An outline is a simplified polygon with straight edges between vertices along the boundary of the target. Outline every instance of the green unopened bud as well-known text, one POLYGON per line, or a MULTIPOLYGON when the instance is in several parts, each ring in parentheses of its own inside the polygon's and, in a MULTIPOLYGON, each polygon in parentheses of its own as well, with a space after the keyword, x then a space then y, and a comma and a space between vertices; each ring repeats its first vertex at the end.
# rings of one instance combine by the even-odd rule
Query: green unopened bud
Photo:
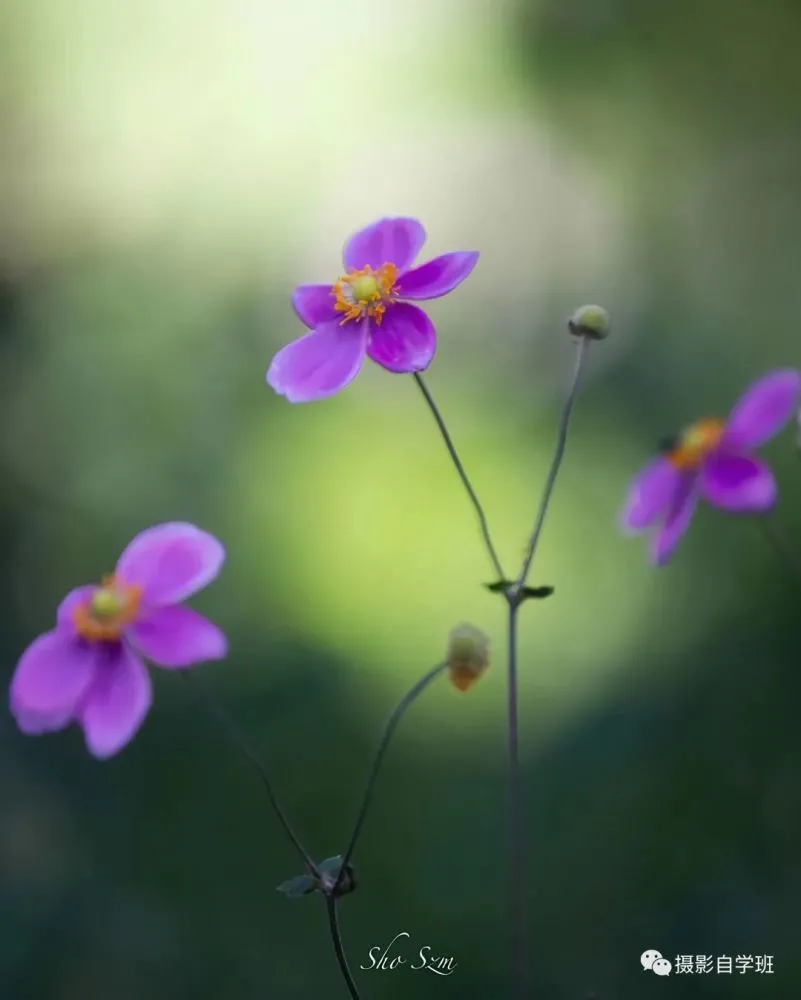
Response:
POLYGON ((483 674, 489 666, 489 659, 490 642, 485 633, 469 624, 462 624, 455 627, 450 633, 446 660, 448 664, 450 681, 459 691, 467 691, 483 674))
POLYGON ((568 322, 569 330, 573 336, 597 340, 605 339, 610 334, 610 320, 609 315, 602 307, 595 305, 585 305, 576 310, 568 322))

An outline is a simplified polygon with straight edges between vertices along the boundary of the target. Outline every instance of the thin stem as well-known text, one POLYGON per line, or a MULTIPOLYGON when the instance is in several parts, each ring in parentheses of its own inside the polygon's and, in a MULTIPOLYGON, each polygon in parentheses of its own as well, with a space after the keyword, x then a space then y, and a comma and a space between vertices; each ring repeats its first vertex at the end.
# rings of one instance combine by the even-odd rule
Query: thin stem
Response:
POLYGON ((518 1000, 525 1000, 528 996, 527 929, 526 923, 525 860, 522 815, 522 794, 520 774, 517 671, 517 619, 520 603, 514 600, 508 600, 508 661, 507 684, 507 739, 508 761, 508 821, 511 928, 514 936, 513 946, 513 959, 515 994, 518 1000))
POLYGON ((763 531, 775 551, 801 583, 801 559, 787 539, 783 532, 777 525, 774 519, 768 516, 757 518, 763 531))
POLYGON ((559 423, 556 447, 520 573, 515 581, 505 592, 508 608, 507 699, 508 807, 510 886, 510 914, 513 939, 514 992, 517 1000, 528 1000, 527 924, 524 834, 522 812, 522 795, 519 750, 519 710, 517 657, 518 653, 517 620, 518 611, 525 598, 523 593, 540 537, 565 451, 571 414, 577 395, 581 376, 589 345, 589 337, 581 336, 579 342, 572 378, 559 423))
POLYGON ((384 728, 367 782, 362 802, 348 846, 345 852, 333 891, 335 894, 354 852, 372 799, 379 770, 396 728, 407 710, 432 681, 436 679, 447 667, 448 663, 440 663, 431 669, 410 689, 393 710, 384 728))
POLYGON ((264 787, 271 805, 283 828, 296 850, 303 859, 312 875, 319 877, 319 870, 297 836, 279 803, 265 768, 254 753, 250 749, 233 721, 222 708, 209 690, 194 675, 182 670, 181 677, 200 693, 209 709, 233 743, 247 759, 258 775, 264 787))
POLYGON ((333 895, 326 895, 326 901, 329 929, 338 965, 349 992, 352 1000, 360 1000, 360 996, 348 964, 343 945, 339 924, 337 898, 333 895))
POLYGON ((526 582, 544 524, 545 519, 565 450, 571 413, 576 399, 580 380, 590 341, 588 337, 582 336, 579 341, 575 364, 569 391, 563 408, 558 431, 557 444, 534 525, 521 571, 513 587, 514 592, 519 592, 526 582))
POLYGON ((463 484, 478 517, 481 533, 489 556, 500 581, 504 579, 504 573, 496 550, 492 540, 486 515, 455 448, 449 432, 442 416, 421 374, 415 373, 414 378, 436 422, 450 457, 463 484))

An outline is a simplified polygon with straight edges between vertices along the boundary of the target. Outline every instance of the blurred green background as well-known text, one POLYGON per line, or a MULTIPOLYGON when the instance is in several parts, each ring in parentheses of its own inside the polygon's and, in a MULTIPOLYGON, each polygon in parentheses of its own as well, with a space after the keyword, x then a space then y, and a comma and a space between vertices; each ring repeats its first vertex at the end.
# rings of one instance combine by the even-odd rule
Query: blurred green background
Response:
MULTIPOLYGON (((582 301, 599 301, 612 312, 615 336, 592 352, 568 454, 531 582, 556 586, 552 600, 525 606, 521 628, 521 685, 533 1000, 641 1000, 650 996, 795 998, 801 995, 800 588, 750 523, 701 511, 671 568, 651 571, 642 544, 619 536, 615 521, 628 480, 665 434, 693 417, 725 412, 747 382, 770 368, 801 364, 797 326, 801 267, 801 9, 795 0, 406 0, 291 0, 5 0, 0 9, 0 636, 5 679, 29 640, 49 627, 64 592, 107 573, 131 535, 159 520, 190 519, 223 539, 230 555, 222 578, 194 603, 229 632, 231 658, 198 671, 264 758, 311 853, 322 858, 344 848, 381 725, 399 696, 441 655, 448 629, 468 619, 493 636, 494 669, 466 696, 441 683, 415 705, 393 745, 356 861, 361 888, 342 902, 344 938, 364 999, 507 997, 503 604, 479 586, 491 576, 470 509, 412 381, 371 367, 339 398, 294 409, 263 384, 272 353, 301 332, 288 301, 294 283, 336 279, 344 237, 381 215, 416 214, 431 235, 425 254, 476 247, 482 261, 459 292, 430 306, 441 340, 428 380, 487 508, 507 567, 521 557, 553 446, 558 409, 573 358, 563 319, 582 301), (639 954, 650 947, 667 954, 773 955, 775 974, 685 976, 667 983, 640 969, 639 954), (403 931, 459 964, 448 979, 413 970, 361 971, 369 950, 403 931)), ((0 993, 1 1000, 239 1000, 344 998, 319 899, 283 900, 274 887, 299 869, 253 774, 184 684, 160 671, 154 709, 135 743, 107 764, 90 759, 78 731, 25 739, 6 712, 0 722, 0 993)), ((784 487, 779 514, 801 550, 801 471, 788 433, 769 448, 784 487)))

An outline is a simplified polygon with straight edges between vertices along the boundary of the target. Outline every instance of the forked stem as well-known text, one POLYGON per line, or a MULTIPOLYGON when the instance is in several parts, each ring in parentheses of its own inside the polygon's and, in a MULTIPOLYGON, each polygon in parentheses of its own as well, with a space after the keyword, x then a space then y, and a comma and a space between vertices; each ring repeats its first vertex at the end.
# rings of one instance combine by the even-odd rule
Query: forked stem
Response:
POLYGON ((541 535, 566 447, 571 414, 577 395, 590 338, 580 335, 573 374, 561 415, 555 450, 520 573, 515 581, 505 592, 508 607, 507 696, 508 810, 510 886, 510 915, 513 937, 514 990, 517 1000, 529 1000, 525 852, 519 741, 518 654, 518 611, 525 598, 524 589, 541 535))
POLYGON ((395 731, 406 711, 428 686, 435 679, 446 669, 448 663, 440 663, 428 671, 419 679, 394 708, 383 730, 368 778, 364 794, 349 842, 341 861, 338 873, 332 887, 326 894, 326 902, 329 920, 329 927, 334 949, 341 972, 353 1000, 359 1000, 359 994, 348 965, 340 932, 337 907, 338 891, 343 879, 348 871, 374 792, 376 783, 381 766, 395 731))

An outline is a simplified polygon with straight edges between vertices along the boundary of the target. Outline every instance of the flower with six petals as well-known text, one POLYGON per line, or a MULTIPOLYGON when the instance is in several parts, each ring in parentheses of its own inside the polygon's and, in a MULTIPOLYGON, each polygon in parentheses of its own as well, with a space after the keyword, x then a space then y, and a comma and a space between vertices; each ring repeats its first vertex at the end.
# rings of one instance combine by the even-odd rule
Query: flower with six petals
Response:
POLYGON ((89 752, 98 759, 110 758, 130 742, 144 720, 152 701, 151 681, 142 657, 161 667, 180 668, 226 656, 227 644, 224 634, 207 619, 180 603, 216 578, 226 555, 223 546, 214 537, 191 524, 174 522, 151 527, 135 537, 122 553, 114 573, 98 586, 82 586, 70 592, 58 607, 56 628, 35 639, 20 658, 11 681, 10 708, 21 730, 30 736, 61 730, 74 721, 82 727, 89 752))
POLYGON ((330 396, 345 388, 358 374, 366 356, 393 374, 424 371, 436 352, 436 329, 427 314, 410 300, 429 300, 446 295, 468 277, 478 260, 478 252, 449 252, 416 267, 412 267, 427 237, 421 222, 411 218, 384 218, 352 235, 343 250, 343 275, 332 285, 303 285, 296 287, 291 301, 299 317, 312 332, 285 346, 275 356, 267 373, 267 383, 292 403, 310 402, 330 396))
POLYGON ((752 452, 780 432, 793 417, 801 397, 801 371, 779 370, 768 374, 751 385, 738 400, 727 419, 707 418, 698 421, 664 444, 661 455, 650 462, 635 478, 630 488, 621 519, 624 530, 637 533, 653 529, 650 553, 652 561, 660 567, 669 561, 679 541, 689 526, 700 496, 713 506, 730 513, 763 513, 773 507, 777 497, 777 488, 771 469, 752 452))

